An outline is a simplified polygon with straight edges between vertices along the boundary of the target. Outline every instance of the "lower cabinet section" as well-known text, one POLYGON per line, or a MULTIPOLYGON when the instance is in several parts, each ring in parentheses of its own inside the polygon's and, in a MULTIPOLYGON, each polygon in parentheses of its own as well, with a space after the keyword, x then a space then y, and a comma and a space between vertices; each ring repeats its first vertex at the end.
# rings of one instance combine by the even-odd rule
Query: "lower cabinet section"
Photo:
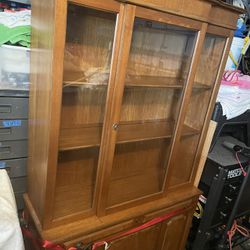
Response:
MULTIPOLYGON (((122 238, 110 242, 109 245, 109 249, 112 250, 140 250, 138 249, 150 250, 157 249, 159 235, 161 231, 161 225, 156 225, 149 228, 143 230, 137 233, 132 234, 122 238)), ((98 250, 104 250, 104 247, 99 247, 98 250)))
POLYGON ((184 247, 189 229, 191 220, 190 217, 192 218, 192 214, 190 215, 186 214, 182 214, 177 216, 162 224, 162 239, 159 240, 160 243, 158 248, 155 249, 159 250, 175 250, 184 249, 184 247))
MULTIPOLYGON (((195 206, 192 206, 182 212, 175 215, 168 219, 133 233, 125 236, 121 236, 122 234, 121 232, 110 236, 104 236, 103 238, 99 238, 96 242, 107 241, 109 250, 184 250, 186 241, 190 227, 195 206)), ((82 243, 87 241, 85 239, 81 242, 75 243, 74 246, 79 246, 83 247, 77 249, 88 249, 92 250, 92 244, 82 243)), ((148 216, 151 217, 149 221, 155 218, 158 218, 172 212, 171 211, 164 214, 156 214, 154 217, 148 216)), ((95 250, 107 250, 103 244, 102 246, 96 247, 95 250)), ((98 232, 91 237, 98 239, 98 232)), ((69 248, 71 244, 66 244, 66 248, 69 248)), ((122 231, 122 232, 126 233, 130 229, 122 231)), ((106 234, 102 232, 102 235, 106 234)))
MULTIPOLYGON (((193 195, 186 200, 173 205, 165 204, 162 206, 159 200, 140 205, 136 207, 112 214, 109 214, 102 217, 91 217, 61 226, 45 230, 39 230, 39 225, 27 208, 28 202, 27 196, 25 194, 25 220, 30 231, 34 236, 31 240, 26 238, 26 243, 32 244, 33 238, 39 239, 39 242, 49 242, 53 245, 59 244, 63 249, 78 250, 168 250, 184 250, 187 238, 191 224, 193 215, 200 192, 196 188, 195 195, 193 195)), ((31 247, 25 249, 36 249, 31 247)))
MULTIPOLYGON (((130 235, 121 238, 110 242, 108 250, 170 250, 180 250, 184 249, 184 244, 186 239, 185 232, 188 228, 187 227, 188 216, 185 214, 181 214, 165 222, 163 222, 130 235)), ((97 250, 103 250, 106 248, 102 246, 97 248, 97 250)))

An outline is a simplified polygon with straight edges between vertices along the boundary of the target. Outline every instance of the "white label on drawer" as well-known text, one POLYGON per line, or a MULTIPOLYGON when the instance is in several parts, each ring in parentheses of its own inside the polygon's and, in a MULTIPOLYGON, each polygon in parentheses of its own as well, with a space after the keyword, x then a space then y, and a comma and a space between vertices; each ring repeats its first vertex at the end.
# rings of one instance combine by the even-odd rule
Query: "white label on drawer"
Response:
POLYGON ((18 127, 22 125, 22 121, 20 120, 6 120, 2 122, 4 127, 18 127))

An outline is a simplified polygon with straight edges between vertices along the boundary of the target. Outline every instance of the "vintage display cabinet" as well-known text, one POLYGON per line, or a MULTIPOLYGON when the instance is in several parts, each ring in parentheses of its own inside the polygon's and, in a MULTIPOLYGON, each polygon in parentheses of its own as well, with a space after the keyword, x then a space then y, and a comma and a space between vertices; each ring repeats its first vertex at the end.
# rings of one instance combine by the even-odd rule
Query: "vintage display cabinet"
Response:
POLYGON ((84 245, 103 239, 135 227, 156 217, 182 209, 179 213, 167 220, 133 234, 112 241, 109 250, 172 250, 183 249, 199 192, 193 185, 194 179, 209 121, 229 50, 237 18, 240 10, 216 0, 174 0, 132 0, 128 1, 102 0, 32 0, 31 90, 30 95, 28 191, 25 195, 26 208, 41 238, 62 244, 67 248, 75 245, 80 242, 84 245))

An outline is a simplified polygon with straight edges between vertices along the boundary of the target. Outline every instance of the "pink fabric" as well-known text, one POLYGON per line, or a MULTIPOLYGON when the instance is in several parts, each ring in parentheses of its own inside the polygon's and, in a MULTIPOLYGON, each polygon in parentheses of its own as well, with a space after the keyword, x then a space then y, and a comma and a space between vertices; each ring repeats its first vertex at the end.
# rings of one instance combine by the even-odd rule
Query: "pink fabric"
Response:
POLYGON ((240 88, 246 89, 250 89, 250 76, 241 74, 241 72, 237 70, 233 71, 228 70, 230 71, 225 71, 225 72, 222 79, 221 84, 225 85, 234 86, 238 86, 240 88))

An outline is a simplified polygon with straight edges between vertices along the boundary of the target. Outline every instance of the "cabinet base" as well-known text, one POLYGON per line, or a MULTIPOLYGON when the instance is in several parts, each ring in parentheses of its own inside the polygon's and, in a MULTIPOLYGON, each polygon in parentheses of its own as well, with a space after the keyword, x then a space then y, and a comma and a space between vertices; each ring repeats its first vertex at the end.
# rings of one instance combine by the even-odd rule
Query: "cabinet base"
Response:
MULTIPOLYGON (((188 223, 188 231, 192 219, 192 215, 200 192, 197 188, 191 187, 188 188, 180 188, 179 190, 169 194, 168 197, 133 207, 117 213, 104 216, 99 218, 95 216, 89 217, 89 218, 71 222, 60 226, 52 227, 48 229, 43 229, 40 221, 29 199, 28 193, 24 195, 25 204, 26 208, 25 209, 29 224, 34 226, 38 237, 44 240, 48 240, 55 243, 62 244, 67 248, 75 245, 81 241, 84 245, 96 241, 105 239, 109 237, 139 226, 155 218, 183 208, 181 215, 185 217, 185 223, 180 227, 183 228, 188 223)), ((172 219, 162 222, 152 227, 153 228, 165 223, 169 224, 172 219)), ((172 218, 181 216, 177 215, 172 218)), ((142 233, 135 233, 140 235, 142 233)), ((134 238, 136 236, 129 236, 134 238)), ((137 246, 140 243, 136 243, 137 246)))

